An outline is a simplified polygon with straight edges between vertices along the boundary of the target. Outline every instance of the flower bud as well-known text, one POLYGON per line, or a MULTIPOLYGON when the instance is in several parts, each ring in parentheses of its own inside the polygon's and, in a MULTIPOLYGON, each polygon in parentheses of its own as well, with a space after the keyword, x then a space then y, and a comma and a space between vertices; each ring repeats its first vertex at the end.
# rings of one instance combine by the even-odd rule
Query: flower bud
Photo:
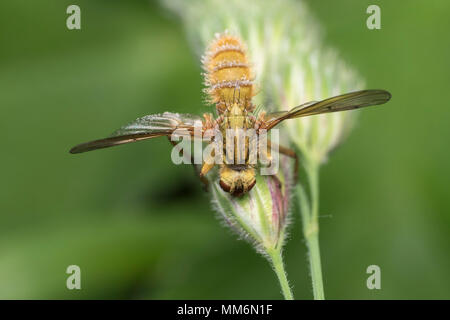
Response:
POLYGON ((288 165, 287 161, 281 161, 281 168, 277 175, 273 175, 263 176, 258 174, 256 180, 256 184, 252 190, 242 197, 233 196, 221 189, 217 182, 211 180, 212 188, 212 197, 213 203, 217 211, 226 223, 243 238, 248 240, 255 245, 258 251, 264 254, 268 251, 281 248, 286 234, 286 228, 288 220, 288 209, 291 189, 292 167, 288 165))

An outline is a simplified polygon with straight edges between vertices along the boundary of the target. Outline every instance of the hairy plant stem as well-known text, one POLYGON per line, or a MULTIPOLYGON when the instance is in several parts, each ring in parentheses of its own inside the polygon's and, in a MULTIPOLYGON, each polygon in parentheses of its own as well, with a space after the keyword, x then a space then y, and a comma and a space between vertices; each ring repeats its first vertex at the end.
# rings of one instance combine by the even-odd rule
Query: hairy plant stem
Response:
POLYGON ((281 249, 277 248, 279 249, 267 250, 268 254, 272 263, 274 270, 278 278, 282 291, 285 300, 293 300, 293 295, 287 279, 286 272, 284 268, 284 262, 283 264, 281 249))
POLYGON ((308 181, 309 187, 309 199, 303 186, 298 183, 297 191, 303 224, 303 232, 308 249, 314 300, 325 300, 324 294, 319 242, 319 225, 318 220, 319 198, 319 163, 313 159, 305 159, 304 166, 308 181))

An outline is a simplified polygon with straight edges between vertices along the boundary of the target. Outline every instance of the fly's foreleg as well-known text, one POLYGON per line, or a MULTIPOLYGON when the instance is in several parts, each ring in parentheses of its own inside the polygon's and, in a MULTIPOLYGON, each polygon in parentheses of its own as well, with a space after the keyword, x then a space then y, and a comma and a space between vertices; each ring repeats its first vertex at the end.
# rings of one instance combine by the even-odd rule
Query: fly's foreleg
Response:
POLYGON ((211 153, 213 154, 208 155, 204 161, 203 162, 200 173, 199 174, 200 179, 201 179, 205 186, 205 190, 207 190, 209 183, 209 182, 206 177, 206 175, 215 165, 214 152, 211 153))

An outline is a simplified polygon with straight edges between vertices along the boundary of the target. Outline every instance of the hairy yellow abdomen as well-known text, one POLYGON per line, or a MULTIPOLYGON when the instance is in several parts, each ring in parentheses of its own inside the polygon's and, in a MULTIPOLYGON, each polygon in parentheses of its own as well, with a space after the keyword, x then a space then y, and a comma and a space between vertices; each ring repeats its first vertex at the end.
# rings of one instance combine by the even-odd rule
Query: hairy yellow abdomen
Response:
POLYGON ((249 111, 253 111, 253 106, 250 99, 254 96, 253 79, 245 47, 239 38, 232 36, 227 33, 223 34, 218 34, 208 48, 202 60, 205 73, 205 78, 206 92, 209 97, 209 102, 215 104, 219 113, 223 113, 227 106, 237 103, 249 111))

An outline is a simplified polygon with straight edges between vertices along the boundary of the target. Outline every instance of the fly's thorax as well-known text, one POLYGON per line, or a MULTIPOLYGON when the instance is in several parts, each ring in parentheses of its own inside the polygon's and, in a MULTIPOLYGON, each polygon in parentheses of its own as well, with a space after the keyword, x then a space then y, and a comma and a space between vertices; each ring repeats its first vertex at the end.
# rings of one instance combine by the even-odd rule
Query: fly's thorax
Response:
POLYGON ((241 105, 236 103, 231 106, 225 111, 223 120, 221 124, 221 132, 224 139, 223 147, 224 163, 230 165, 234 165, 251 164, 256 163, 256 159, 253 159, 252 154, 256 155, 257 150, 255 148, 254 143, 256 140, 256 132, 253 128, 252 123, 245 108, 241 105))
POLYGON ((220 170, 220 185, 223 190, 235 196, 239 196, 244 194, 250 191, 256 183, 256 176, 255 169, 250 166, 233 166, 223 165, 220 170))
POLYGON ((240 129, 247 129, 250 125, 249 118, 244 104, 235 103, 225 109, 224 116, 221 126, 222 134, 226 133, 226 130, 231 129, 235 130, 240 129))

